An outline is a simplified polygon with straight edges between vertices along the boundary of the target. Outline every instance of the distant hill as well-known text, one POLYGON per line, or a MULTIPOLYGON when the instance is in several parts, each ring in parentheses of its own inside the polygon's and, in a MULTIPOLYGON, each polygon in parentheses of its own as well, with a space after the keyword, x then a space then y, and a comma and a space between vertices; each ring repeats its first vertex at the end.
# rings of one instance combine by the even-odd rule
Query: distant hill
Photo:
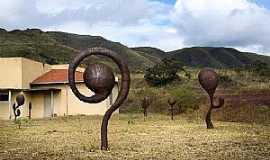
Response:
MULTIPOLYGON (((153 62, 149 59, 135 51, 119 43, 110 41, 105 39, 101 37, 85 35, 80 35, 61 32, 44 32, 38 29, 28 29, 23 31, 19 30, 16 30, 8 32, 2 29, 0 32, 0 57, 9 57, 20 56, 51 64, 69 63, 72 58, 82 50, 92 47, 105 47, 114 51, 122 55, 127 59, 129 66, 132 71, 141 71, 155 64, 155 62, 153 62)), ((95 57, 92 61, 103 61, 103 59, 95 57)), ((111 63, 108 64, 111 65, 111 63)))
POLYGON ((255 53, 241 52, 235 49, 231 48, 225 48, 219 47, 221 48, 209 47, 194 47, 190 48, 186 48, 174 51, 168 53, 170 57, 172 57, 177 60, 181 61, 184 65, 188 66, 197 67, 203 67, 224 68, 229 68, 240 67, 253 64, 259 61, 262 62, 266 63, 270 66, 270 57, 256 54, 255 53))
MULTIPOLYGON (((92 47, 105 47, 114 51, 122 55, 128 62, 130 70, 134 72, 141 72, 159 62, 166 57, 172 57, 177 60, 180 61, 187 66, 196 67, 204 67, 223 68, 238 67, 249 64, 253 64, 256 61, 264 62, 270 65, 270 57, 260 55, 253 53, 249 53, 241 52, 231 48, 196 47, 190 48, 186 48, 168 52, 163 51, 159 49, 150 47, 145 47, 129 48, 120 43, 111 41, 98 36, 82 35, 60 32, 44 32, 38 29, 17 30, 9 31, 0 28, 0 57, 16 57, 20 56, 46 63, 53 64, 69 63, 72 58, 82 50, 92 47)), ((96 61, 106 63, 114 67, 113 63, 103 58, 98 57, 94 57, 90 60, 96 62, 96 61)))

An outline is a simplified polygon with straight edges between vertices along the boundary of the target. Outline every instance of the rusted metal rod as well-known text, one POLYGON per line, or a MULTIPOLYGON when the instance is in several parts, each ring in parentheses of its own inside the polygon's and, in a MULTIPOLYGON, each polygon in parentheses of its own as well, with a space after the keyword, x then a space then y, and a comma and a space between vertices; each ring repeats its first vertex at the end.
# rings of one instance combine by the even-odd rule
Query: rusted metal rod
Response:
POLYGON ((84 82, 88 88, 95 93, 93 96, 87 97, 81 94, 77 88, 75 82, 75 71, 78 66, 86 57, 94 55, 99 55, 111 58, 118 66, 121 72, 121 83, 120 90, 118 96, 116 100, 107 111, 106 111, 102 121, 101 132, 101 150, 108 150, 108 143, 107 132, 108 122, 113 112, 118 109, 127 97, 129 92, 130 82, 130 75, 127 63, 124 58, 123 58, 118 54, 110 50, 99 47, 91 48, 86 50, 82 52, 70 63, 69 68, 68 74, 69 84, 73 92, 77 97, 79 99, 84 102, 89 103, 98 103, 106 99, 110 95, 115 84, 115 78, 111 68, 104 64, 92 64, 88 65, 83 75, 84 82))
POLYGON ((150 105, 152 102, 150 98, 151 97, 144 97, 141 104, 143 109, 144 115, 144 121, 145 121, 148 115, 148 109, 150 105))
POLYGON ((33 118, 31 117, 32 115, 32 104, 33 103, 29 102, 29 119, 33 118))
POLYGON ((169 106, 170 104, 170 109, 169 110, 171 113, 171 120, 174 120, 174 109, 175 111, 174 105, 176 104, 176 100, 173 98, 169 98, 168 101, 169 106))

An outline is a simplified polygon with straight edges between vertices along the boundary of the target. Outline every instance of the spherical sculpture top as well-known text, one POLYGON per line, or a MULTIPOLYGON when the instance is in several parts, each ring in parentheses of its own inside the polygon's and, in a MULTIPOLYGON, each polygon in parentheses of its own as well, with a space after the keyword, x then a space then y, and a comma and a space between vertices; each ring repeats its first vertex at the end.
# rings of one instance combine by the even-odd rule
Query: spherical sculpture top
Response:
POLYGON ((209 95, 213 95, 218 85, 218 76, 216 72, 214 70, 206 68, 207 69, 202 69, 199 74, 198 76, 199 80, 200 83, 203 88, 207 91, 209 95))
POLYGON ((25 100, 24 95, 22 94, 18 94, 20 95, 16 96, 16 101, 18 106, 22 106, 24 104, 25 100))
POLYGON ((115 83, 115 78, 111 68, 106 65, 102 64, 90 64, 86 69, 83 75, 84 81, 87 87, 92 91, 98 94, 106 94, 111 93, 115 83))
POLYGON ((176 101, 174 98, 169 98, 168 101, 169 105, 175 105, 176 101))

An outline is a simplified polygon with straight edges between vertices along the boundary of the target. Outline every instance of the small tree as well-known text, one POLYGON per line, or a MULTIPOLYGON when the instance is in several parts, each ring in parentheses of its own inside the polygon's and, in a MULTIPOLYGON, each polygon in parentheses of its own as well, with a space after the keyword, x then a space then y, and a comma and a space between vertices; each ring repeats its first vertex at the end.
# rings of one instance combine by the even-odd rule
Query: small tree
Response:
POLYGON ((145 74, 144 77, 147 82, 152 85, 156 86, 161 85, 159 86, 165 85, 170 82, 178 78, 177 73, 180 70, 184 70, 182 64, 172 59, 168 58, 164 58, 161 62, 155 65, 154 67, 150 68, 147 69, 145 74))

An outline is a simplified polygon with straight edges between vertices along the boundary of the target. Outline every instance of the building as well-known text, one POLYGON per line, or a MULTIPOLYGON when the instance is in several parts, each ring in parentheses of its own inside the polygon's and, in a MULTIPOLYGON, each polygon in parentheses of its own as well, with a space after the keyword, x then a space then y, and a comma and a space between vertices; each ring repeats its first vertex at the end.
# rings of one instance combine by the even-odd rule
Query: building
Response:
MULTIPOLYGON (((73 94, 68 84, 68 65, 51 65, 45 64, 24 58, 0 58, 0 76, 1 74, 0 83, 0 119, 13 119, 14 117, 12 106, 15 102, 15 99, 18 94, 23 94, 25 97, 25 103, 21 108, 21 116, 28 117, 31 113, 31 118, 42 118, 55 116, 76 115, 82 114, 85 115, 103 115, 117 97, 118 91, 118 86, 117 81, 110 96, 102 102, 95 104, 90 104, 82 102, 73 94), (29 111, 29 106, 30 102, 33 106, 30 114, 29 111)), ((87 88, 83 82, 83 68, 78 68, 76 75, 76 85, 81 92, 87 96, 93 95, 94 94, 87 88)))

